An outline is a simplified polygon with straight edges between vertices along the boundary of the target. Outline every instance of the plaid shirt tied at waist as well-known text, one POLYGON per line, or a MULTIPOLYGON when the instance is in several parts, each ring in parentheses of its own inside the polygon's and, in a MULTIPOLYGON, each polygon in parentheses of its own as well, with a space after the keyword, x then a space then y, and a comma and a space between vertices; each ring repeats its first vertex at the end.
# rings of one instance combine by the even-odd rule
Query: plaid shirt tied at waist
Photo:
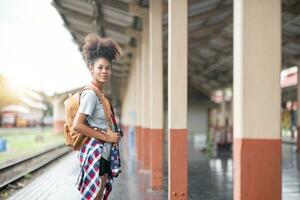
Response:
MULTIPOLYGON (((80 173, 79 173, 76 185, 81 194, 81 200, 89 200, 94 199, 98 193, 100 189, 100 183, 101 181, 99 173, 100 173, 100 160, 103 146, 103 142, 100 141, 94 138, 89 138, 80 150, 78 154, 79 159, 80 163, 80 173)), ((119 150, 119 143, 114 143, 111 147, 110 155, 111 159, 110 163, 111 165, 111 173, 105 186, 105 190, 103 195, 103 199, 106 200, 108 197, 112 189, 112 185, 116 177, 119 175, 121 166, 119 150)))

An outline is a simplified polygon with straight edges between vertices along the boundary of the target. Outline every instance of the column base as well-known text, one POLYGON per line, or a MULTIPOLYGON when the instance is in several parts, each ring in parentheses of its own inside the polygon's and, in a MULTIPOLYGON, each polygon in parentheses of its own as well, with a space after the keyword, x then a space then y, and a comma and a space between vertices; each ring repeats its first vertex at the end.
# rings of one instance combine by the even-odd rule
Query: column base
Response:
POLYGON ((136 144, 135 143, 136 149, 136 156, 138 161, 141 161, 141 152, 142 154, 141 146, 142 148, 141 141, 142 143, 141 134, 141 128, 142 127, 138 126, 136 128, 136 136, 135 140, 136 144))
POLYGON ((148 128, 143 128, 142 131, 142 147, 143 151, 142 152, 142 169, 146 170, 150 170, 150 129, 148 128))
POLYGON ((233 154, 234 164, 234 200, 281 200, 281 139, 234 139, 234 150, 233 154))
POLYGON ((187 147, 188 149, 187 142, 187 129, 169 129, 169 157, 168 159, 169 167, 168 171, 169 175, 169 184, 168 189, 169 187, 168 200, 184 200, 188 199, 188 156, 187 147))
POLYGON ((151 189, 154 190, 162 190, 163 188, 163 130, 161 129, 150 129, 151 141, 150 161, 150 165, 151 177, 150 176, 151 182, 151 189))

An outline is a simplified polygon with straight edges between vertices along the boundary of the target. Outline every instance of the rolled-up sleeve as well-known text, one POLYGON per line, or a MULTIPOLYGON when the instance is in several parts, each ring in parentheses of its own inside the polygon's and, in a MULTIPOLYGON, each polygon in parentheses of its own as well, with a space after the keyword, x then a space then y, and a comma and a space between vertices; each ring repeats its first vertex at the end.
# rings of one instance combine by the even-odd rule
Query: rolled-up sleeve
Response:
POLYGON ((79 112, 81 113, 89 116, 92 115, 93 112, 95 108, 97 101, 97 97, 93 90, 84 90, 81 95, 80 98, 80 105, 78 111, 79 112))

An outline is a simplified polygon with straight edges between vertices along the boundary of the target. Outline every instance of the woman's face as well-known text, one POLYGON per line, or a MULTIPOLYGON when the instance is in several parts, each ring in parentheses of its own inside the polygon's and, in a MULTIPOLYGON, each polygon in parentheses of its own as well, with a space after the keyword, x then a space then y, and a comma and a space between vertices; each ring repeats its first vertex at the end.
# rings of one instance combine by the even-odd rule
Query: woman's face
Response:
POLYGON ((93 79, 99 82, 103 83, 107 82, 110 78, 112 71, 112 67, 110 61, 105 58, 99 58, 99 59, 95 61, 93 66, 90 66, 90 71, 92 75, 93 79))

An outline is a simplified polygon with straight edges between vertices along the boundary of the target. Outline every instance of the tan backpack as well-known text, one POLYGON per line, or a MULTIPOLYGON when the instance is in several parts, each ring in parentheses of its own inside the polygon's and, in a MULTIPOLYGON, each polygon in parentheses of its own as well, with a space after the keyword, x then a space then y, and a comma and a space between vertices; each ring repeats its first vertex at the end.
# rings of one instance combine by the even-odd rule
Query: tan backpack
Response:
POLYGON ((80 91, 74 94, 75 95, 70 95, 68 99, 64 102, 65 108, 65 112, 66 122, 64 125, 64 134, 65 142, 67 146, 74 150, 80 150, 81 148, 85 143, 88 139, 89 137, 83 134, 76 131, 72 128, 73 126, 74 119, 79 108, 80 102, 80 96, 83 91, 87 89, 90 89, 94 91, 103 105, 106 121, 109 122, 110 116, 109 112, 110 110, 110 106, 109 102, 103 94, 96 87, 92 85, 89 85, 84 88, 80 91))

